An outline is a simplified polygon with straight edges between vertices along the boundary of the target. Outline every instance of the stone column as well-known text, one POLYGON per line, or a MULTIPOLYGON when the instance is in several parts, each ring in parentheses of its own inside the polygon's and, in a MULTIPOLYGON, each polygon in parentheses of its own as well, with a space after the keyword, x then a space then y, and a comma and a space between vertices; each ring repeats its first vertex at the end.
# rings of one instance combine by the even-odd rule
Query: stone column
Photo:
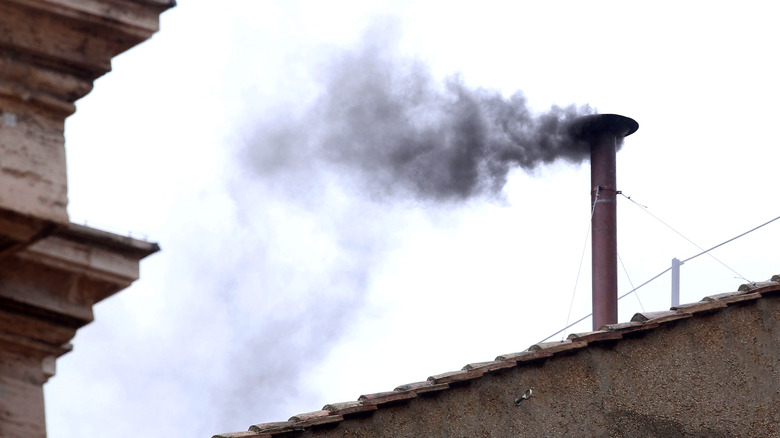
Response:
POLYGON ((110 71, 112 58, 147 39, 158 30, 158 15, 175 4, 173 0, 0 0, 0 436, 10 438, 40 438, 46 436, 42 386, 54 373, 56 358, 72 349, 69 343, 78 328, 90 322, 94 304, 128 286, 137 278, 139 260, 159 250, 157 245, 69 223, 67 212, 67 187, 64 133, 64 120, 75 111, 74 102, 89 92, 95 79, 110 71))

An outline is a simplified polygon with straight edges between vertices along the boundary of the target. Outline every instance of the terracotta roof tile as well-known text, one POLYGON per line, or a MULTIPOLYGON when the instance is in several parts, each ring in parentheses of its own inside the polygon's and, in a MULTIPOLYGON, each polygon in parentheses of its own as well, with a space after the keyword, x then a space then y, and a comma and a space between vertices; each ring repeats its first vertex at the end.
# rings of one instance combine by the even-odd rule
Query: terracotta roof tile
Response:
POLYGON ((327 404, 321 409, 328 411, 332 413, 345 409, 353 408, 355 407, 362 406, 362 402, 358 401, 350 401, 346 402, 327 404))
POLYGON ((631 329, 632 328, 639 327, 643 326, 643 323, 634 321, 621 323, 611 324, 607 324, 600 329, 605 330, 612 330, 614 331, 631 329))
POLYGON ((466 382, 481 377, 484 373, 481 369, 474 369, 472 370, 464 370, 454 371, 428 377, 428 380, 438 384, 442 383, 446 383, 450 384, 455 383, 466 382))
POLYGON ((393 391, 369 394, 361 395, 358 400, 367 405, 373 405, 380 406, 386 404, 409 400, 416 397, 416 393, 411 390, 407 391, 393 391))
POLYGON ((771 296, 780 294, 780 284, 779 284, 775 286, 769 286, 758 289, 753 291, 754 292, 759 293, 763 296, 771 296))
POLYGON ((500 363, 496 361, 485 361, 487 362, 482 362, 470 363, 466 365, 461 369, 464 370, 470 370, 484 368, 489 366, 493 364, 500 363))
POLYGON ((495 371, 516 367, 542 360, 551 360, 560 355, 571 354, 592 344, 603 342, 618 342, 634 333, 640 334, 674 321, 717 312, 730 306, 780 294, 780 275, 774 275, 771 281, 744 285, 738 291, 707 296, 702 301, 677 306, 668 311, 635 313, 630 322, 607 325, 596 331, 572 334, 566 341, 534 344, 526 351, 501 355, 493 361, 468 364, 461 370, 431 376, 426 381, 400 385, 393 391, 361 395, 358 401, 328 404, 322 410, 293 416, 290 421, 260 424, 251 426, 250 431, 215 435, 214 438, 272 438, 298 432, 314 426, 344 421, 345 417, 362 413, 370 414, 385 405, 408 401, 420 394, 437 392, 447 390, 460 383, 466 383, 495 371))
POLYGON ((599 331, 588 332, 579 334, 573 333, 568 336, 568 339, 573 341, 584 342, 591 344, 608 341, 614 341, 618 340, 622 338, 622 334, 618 331, 598 330, 599 331))
POLYGON ((739 287, 738 291, 743 292, 752 291, 758 289, 769 288, 779 285, 778 281, 774 281, 774 276, 773 280, 762 282, 743 284, 739 287))
POLYGON ((557 342, 547 342, 543 343, 535 344, 529 347, 529 351, 538 351, 543 350, 552 353, 556 353, 564 351, 576 350, 587 346, 587 342, 567 340, 563 341, 557 342))
POLYGON ((635 321, 625 323, 613 324, 603 326, 602 329, 619 332, 624 338, 628 335, 636 334, 657 328, 660 324, 656 322, 651 323, 646 321, 645 322, 635 321))
POLYGON ((493 361, 485 362, 468 364, 462 368, 465 370, 479 370, 485 373, 489 373, 494 372, 505 369, 516 367, 517 365, 516 361, 495 360, 493 361))
POLYGON ((366 405, 359 401, 349 401, 351 402, 334 403, 325 405, 322 409, 328 411, 332 414, 344 416, 354 415, 359 413, 372 412, 377 410, 377 406, 372 404, 366 405))
POLYGON ((711 301, 722 300, 730 297, 743 295, 743 292, 725 292, 727 293, 723 293, 712 295, 707 296, 702 299, 702 301, 711 301))
POLYGON ((218 434, 213 436, 213 438, 243 438, 247 437, 258 438, 267 438, 272 436, 268 434, 259 434, 255 432, 249 431, 244 432, 238 432, 218 434))
POLYGON ((271 432, 276 432, 285 430, 295 428, 295 422, 291 421, 286 421, 282 422, 275 422, 258 424, 250 426, 249 430, 256 433, 271 432))
POLYGON ((504 361, 525 362, 531 362, 539 360, 543 360, 553 356, 552 352, 544 350, 537 350, 533 351, 528 350, 516 353, 512 353, 501 355, 496 358, 497 361, 504 361))
POLYGON ((288 420, 297 423, 305 422, 307 426, 311 426, 325 424, 342 421, 344 417, 332 413, 330 410, 323 410, 300 414, 293 416, 288 420))
POLYGON ((684 310, 684 313, 688 313, 692 315, 699 313, 712 313, 727 306, 725 303, 719 300, 713 301, 702 301, 695 303, 684 304, 677 306, 671 308, 676 311, 684 310))
POLYGON ((676 320, 688 318, 692 316, 692 314, 685 312, 680 312, 671 310, 669 311, 636 313, 632 318, 631 321, 640 322, 650 322, 660 324, 676 320))
POLYGON ((749 301, 761 298, 761 293, 754 293, 741 293, 736 295, 726 296, 719 299, 719 300, 727 305, 731 305, 737 303, 749 301))
POLYGON ((317 411, 309 412, 295 415, 290 418, 289 421, 298 422, 310 420, 330 415, 330 412, 325 410, 321 410, 317 411))
POLYGON ((420 394, 435 392, 450 388, 447 383, 440 383, 438 384, 432 381, 426 381, 407 384, 398 386, 394 391, 406 391, 413 390, 415 393, 420 394))

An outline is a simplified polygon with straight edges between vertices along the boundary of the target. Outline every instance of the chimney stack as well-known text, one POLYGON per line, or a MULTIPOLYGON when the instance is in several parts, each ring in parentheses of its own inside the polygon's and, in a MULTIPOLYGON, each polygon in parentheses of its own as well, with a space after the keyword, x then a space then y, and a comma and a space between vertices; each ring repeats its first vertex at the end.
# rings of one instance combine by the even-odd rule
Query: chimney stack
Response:
POLYGON ((579 118, 572 127, 571 133, 576 138, 587 142, 591 149, 591 167, 592 245, 592 311, 593 329, 597 330, 607 324, 617 323, 617 246, 616 223, 616 197, 618 193, 616 186, 616 152, 625 137, 635 132, 638 128, 638 123, 632 119, 614 114, 599 114, 579 118))

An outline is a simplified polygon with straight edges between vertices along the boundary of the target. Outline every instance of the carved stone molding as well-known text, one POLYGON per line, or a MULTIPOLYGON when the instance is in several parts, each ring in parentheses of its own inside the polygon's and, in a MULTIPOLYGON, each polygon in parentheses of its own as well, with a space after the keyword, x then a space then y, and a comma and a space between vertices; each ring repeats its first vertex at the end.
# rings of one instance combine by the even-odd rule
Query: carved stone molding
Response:
POLYGON ((67 188, 63 131, 65 118, 75 111, 74 102, 89 92, 95 79, 110 71, 112 58, 149 38, 159 27, 159 14, 176 4, 171 0, 0 0, 0 157, 0 206, 27 215, 67 224, 67 188))
POLYGON ((175 4, 173 0, 0 0, 0 436, 7 438, 44 438, 46 434, 42 386, 55 372, 56 358, 71 350, 70 342, 77 329, 92 321, 94 304, 125 288, 137 279, 140 260, 160 249, 155 244, 71 224, 67 214, 67 183, 64 141, 64 121, 75 109, 74 102, 89 92, 95 79, 110 71, 112 58, 147 39, 159 28, 159 14, 175 4))
POLYGON ((0 437, 45 437, 42 385, 55 373, 55 359, 71 350, 70 342, 79 328, 91 322, 93 305, 130 285, 139 275, 139 261, 160 249, 156 244, 72 224, 64 226, 56 226, 45 235, 23 247, 18 247, 0 254, 0 437))

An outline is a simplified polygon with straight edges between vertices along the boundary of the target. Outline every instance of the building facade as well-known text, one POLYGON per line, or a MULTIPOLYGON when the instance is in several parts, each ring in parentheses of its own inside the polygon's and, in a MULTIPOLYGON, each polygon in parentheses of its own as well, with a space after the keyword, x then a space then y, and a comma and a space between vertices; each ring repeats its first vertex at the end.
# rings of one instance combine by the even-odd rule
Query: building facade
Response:
POLYGON ((138 276, 138 261, 160 249, 154 244, 70 223, 67 212, 67 183, 64 132, 64 120, 75 111, 74 102, 90 92, 94 80, 111 70, 111 58, 147 39, 158 30, 158 15, 175 4, 172 0, 0 0, 0 436, 8 438, 41 438, 46 436, 42 385, 55 373, 56 359, 71 350, 70 342, 77 329, 92 321, 92 305, 130 285, 138 276))

